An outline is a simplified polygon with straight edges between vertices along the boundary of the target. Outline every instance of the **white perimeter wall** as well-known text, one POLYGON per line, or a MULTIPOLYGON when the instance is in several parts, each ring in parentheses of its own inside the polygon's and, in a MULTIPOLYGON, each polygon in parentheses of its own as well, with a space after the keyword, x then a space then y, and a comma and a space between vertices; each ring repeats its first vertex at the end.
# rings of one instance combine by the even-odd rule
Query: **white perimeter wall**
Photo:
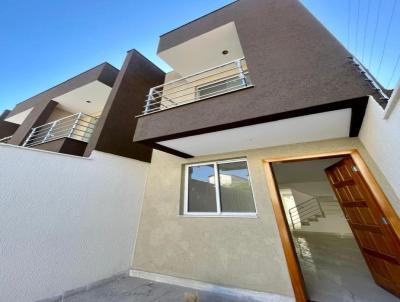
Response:
MULTIPOLYGON (((398 199, 400 196, 400 101, 396 104, 388 119, 384 119, 384 111, 371 96, 370 98, 359 137, 367 150, 390 184, 397 195, 398 199)), ((392 202, 398 214, 400 214, 400 207, 398 202, 392 202)))
POLYGON ((148 165, 142 162, 95 151, 90 159, 86 159, 0 144, 0 301, 28 302, 60 295, 64 291, 80 287, 129 269, 135 240, 148 165))

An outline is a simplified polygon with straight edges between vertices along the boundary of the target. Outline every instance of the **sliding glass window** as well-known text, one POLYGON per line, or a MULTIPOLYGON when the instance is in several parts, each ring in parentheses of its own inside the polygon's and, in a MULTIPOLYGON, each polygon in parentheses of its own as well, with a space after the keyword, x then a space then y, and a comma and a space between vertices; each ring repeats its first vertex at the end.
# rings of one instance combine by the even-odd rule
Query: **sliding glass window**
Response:
POLYGON ((236 160, 219 161, 197 164, 193 164, 185 166, 185 188, 184 215, 210 215, 214 216, 223 215, 255 215, 256 211, 246 159, 234 159, 236 160))

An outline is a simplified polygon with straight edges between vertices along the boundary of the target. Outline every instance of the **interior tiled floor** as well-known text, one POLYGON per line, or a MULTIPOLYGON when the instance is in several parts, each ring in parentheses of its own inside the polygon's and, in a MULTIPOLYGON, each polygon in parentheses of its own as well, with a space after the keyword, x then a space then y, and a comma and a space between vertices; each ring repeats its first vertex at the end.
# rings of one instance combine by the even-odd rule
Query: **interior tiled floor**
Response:
POLYGON ((207 292, 199 291, 188 288, 175 286, 154 282, 148 280, 130 277, 126 277, 107 283, 84 292, 78 293, 63 299, 62 302, 148 302, 152 301, 157 302, 184 302, 184 293, 198 293, 201 302, 249 302, 254 301, 249 299, 229 296, 225 295, 218 295, 207 292))
POLYGON ((293 235, 298 257, 305 281, 307 290, 309 297, 312 301, 327 302, 339 302, 343 301, 348 302, 358 301, 369 302, 399 302, 400 300, 375 284, 354 238, 349 236, 344 237, 326 234, 307 232, 293 233, 293 235))

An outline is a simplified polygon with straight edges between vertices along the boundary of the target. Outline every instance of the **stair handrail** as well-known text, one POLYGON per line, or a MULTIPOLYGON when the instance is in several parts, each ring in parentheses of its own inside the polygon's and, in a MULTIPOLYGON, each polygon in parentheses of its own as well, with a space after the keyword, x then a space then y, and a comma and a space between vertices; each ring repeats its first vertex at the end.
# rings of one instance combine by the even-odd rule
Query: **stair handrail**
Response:
POLYGON ((293 229, 295 229, 295 225, 299 222, 301 223, 303 219, 304 220, 317 215, 321 215, 321 217, 325 217, 325 213, 320 203, 318 195, 313 197, 300 203, 293 207, 288 210, 291 221, 291 222, 293 229), (311 214, 312 212, 313 214, 306 217, 304 217, 304 215, 311 214), (295 209, 297 213, 292 213, 295 209))

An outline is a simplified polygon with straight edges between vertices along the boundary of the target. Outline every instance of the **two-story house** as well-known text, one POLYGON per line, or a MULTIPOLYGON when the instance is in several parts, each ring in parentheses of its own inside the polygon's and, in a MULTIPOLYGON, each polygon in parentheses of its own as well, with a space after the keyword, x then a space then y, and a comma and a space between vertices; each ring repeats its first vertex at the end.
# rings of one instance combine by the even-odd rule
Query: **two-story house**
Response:
MULTIPOLYGON (((47 240, 49 249, 70 250, 70 256, 61 272, 41 272, 42 257, 32 257, 33 271, 39 271, 58 288, 52 291, 34 282, 27 282, 33 289, 26 296, 44 297, 56 294, 118 272, 129 263, 130 275, 190 287, 205 288, 211 291, 228 292, 262 301, 361 301, 395 301, 400 295, 400 163, 398 158, 400 118, 399 90, 393 92, 385 90, 356 58, 297 0, 237 0, 228 5, 161 35, 157 53, 173 70, 166 74, 136 51, 129 51, 121 70, 104 63, 23 102, 0 117, 0 140, 26 152, 38 149, 93 159, 78 163, 70 156, 49 161, 61 165, 69 161, 74 170, 65 170, 60 174, 78 193, 72 195, 74 210, 67 207, 74 235, 67 238, 68 248, 58 241, 47 240), (135 215, 139 228, 129 219, 135 215), (70 180, 80 173, 83 180, 70 180)), ((11 181, 4 189, 12 205, 14 200, 11 181)), ((71 225, 60 222, 54 229, 68 233, 71 225)), ((63 181, 52 184, 51 191, 66 187, 63 181)), ((7 169, 19 175, 21 167, 7 169)), ((49 163, 42 171, 54 171, 49 163)), ((32 191, 43 184, 30 185, 32 191)))
POLYGON ((362 283, 362 274, 368 271, 373 294, 381 291, 380 286, 399 297, 400 247, 398 217, 393 207, 399 210, 398 196, 389 188, 362 141, 371 134, 364 128, 367 105, 383 112, 389 98, 388 94, 350 53, 297 0, 266 1, 240 0, 164 34, 160 38, 157 55, 174 69, 166 75, 164 84, 151 88, 143 104, 143 111, 139 116, 134 141, 154 148, 146 189, 133 262, 134 274, 142 277, 146 272, 289 296, 295 295, 297 301, 313 300, 330 301, 328 295, 335 291, 330 298, 338 301, 351 293, 358 298, 369 283, 362 283), (342 218, 332 225, 343 224, 348 230, 349 241, 337 240, 335 226, 324 230, 325 237, 302 237, 301 233, 293 234, 290 217, 302 226, 327 217, 316 199, 319 194, 328 195, 342 218), (278 184, 279 165, 290 165, 282 172, 292 179, 295 172, 297 184, 324 182, 324 193, 308 194, 310 200, 299 200, 294 196, 297 216, 287 217, 278 184), (339 250, 348 244, 358 254, 337 265, 363 262, 353 269, 353 283, 349 275, 337 273, 338 267, 331 263, 318 262, 319 258, 336 258, 334 251, 326 252, 322 246, 325 238, 339 250), (303 262, 298 243, 302 240, 315 249, 314 272, 303 262), (297 162, 296 170, 289 169, 292 162, 297 162))
POLYGON ((141 101, 151 87, 162 82, 165 73, 135 50, 128 52, 120 71, 109 63, 103 63, 30 98, 17 104, 13 110, 9 110, 3 113, 0 123, 0 142, 37 149, 79 156, 89 156, 93 150, 97 150, 149 162, 151 158, 151 148, 138 144, 131 143, 137 121, 131 117, 140 113, 142 109, 141 101))

